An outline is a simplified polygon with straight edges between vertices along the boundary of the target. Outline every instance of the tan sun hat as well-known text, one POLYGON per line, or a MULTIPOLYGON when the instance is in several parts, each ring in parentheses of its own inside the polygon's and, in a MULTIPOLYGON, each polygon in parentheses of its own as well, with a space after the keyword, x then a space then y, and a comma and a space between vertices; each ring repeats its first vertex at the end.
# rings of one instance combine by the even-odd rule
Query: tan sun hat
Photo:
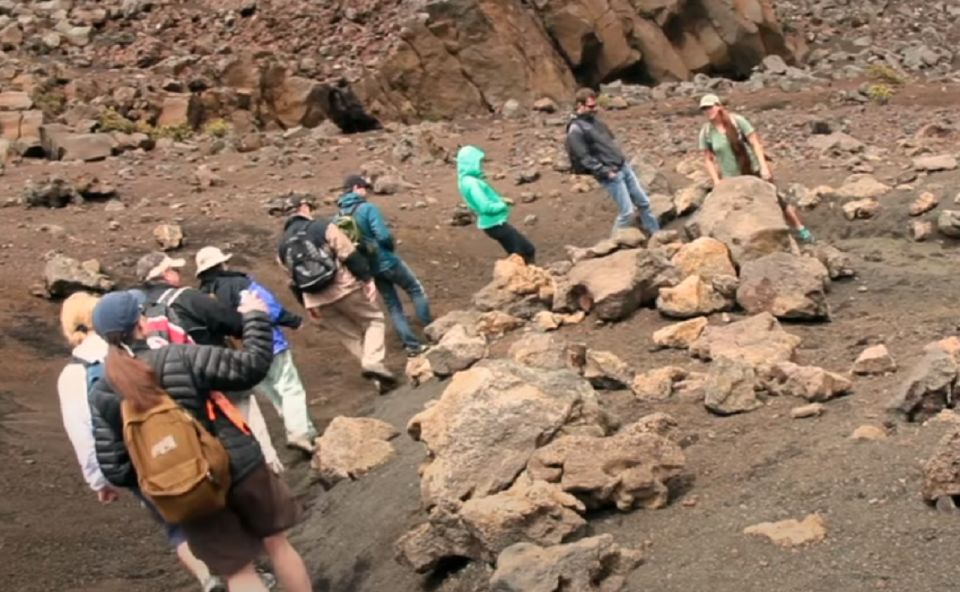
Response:
POLYGON ((719 105, 722 105, 722 101, 717 95, 713 94, 707 94, 702 97, 699 103, 699 108, 702 109, 719 105))
POLYGON ((206 246, 199 250, 195 256, 196 268, 196 275, 199 276, 204 272, 216 266, 224 263, 228 261, 232 258, 232 254, 225 254, 219 248, 212 246, 206 246))

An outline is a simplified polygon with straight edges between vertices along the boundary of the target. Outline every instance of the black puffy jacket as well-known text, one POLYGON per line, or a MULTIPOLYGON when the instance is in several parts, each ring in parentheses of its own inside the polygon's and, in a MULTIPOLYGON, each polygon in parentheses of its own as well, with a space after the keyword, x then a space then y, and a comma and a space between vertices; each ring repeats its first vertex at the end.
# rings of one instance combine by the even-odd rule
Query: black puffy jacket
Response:
MULTIPOLYGON (((185 345, 170 345, 160 349, 149 349, 144 342, 133 346, 135 356, 152 367, 162 386, 171 397, 221 440, 229 455, 232 479, 235 484, 265 461, 259 446, 253 437, 242 432, 219 412, 212 425, 207 416, 206 405, 211 390, 239 391, 253 387, 265 377, 272 362, 272 326, 266 314, 256 312, 243 315, 243 350, 236 350, 215 346, 185 345)), ((97 459, 105 478, 117 487, 131 487, 137 485, 137 478, 124 443, 120 398, 111 388, 106 379, 98 380, 89 396, 97 459)), ((249 397, 249 392, 244 392, 241 397, 249 397)))

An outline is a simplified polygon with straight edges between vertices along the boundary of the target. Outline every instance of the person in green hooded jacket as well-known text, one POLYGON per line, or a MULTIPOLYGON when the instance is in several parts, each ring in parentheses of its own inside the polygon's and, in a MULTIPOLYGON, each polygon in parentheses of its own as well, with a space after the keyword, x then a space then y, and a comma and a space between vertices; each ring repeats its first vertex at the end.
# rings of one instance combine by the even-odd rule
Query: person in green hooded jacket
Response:
POLYGON ((533 244, 508 222, 510 211, 509 205, 485 180, 481 164, 486 154, 477 147, 467 145, 459 149, 457 156, 458 189, 466 204, 477 217, 477 227, 500 244, 508 254, 518 254, 529 264, 534 262, 536 249, 533 244))

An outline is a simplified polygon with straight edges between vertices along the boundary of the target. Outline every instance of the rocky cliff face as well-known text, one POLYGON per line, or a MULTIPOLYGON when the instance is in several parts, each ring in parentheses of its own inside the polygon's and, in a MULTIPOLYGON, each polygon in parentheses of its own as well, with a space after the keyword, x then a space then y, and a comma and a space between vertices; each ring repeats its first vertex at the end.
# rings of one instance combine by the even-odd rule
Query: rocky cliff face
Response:
POLYGON ((688 79, 700 71, 745 75, 769 53, 792 58, 792 54, 769 0, 534 0, 531 5, 521 0, 455 0, 431 3, 399 33, 401 40, 375 68, 363 76, 356 90, 373 115, 390 119, 449 117, 457 114, 489 112, 511 98, 525 104, 544 96, 560 101, 568 100, 578 84, 593 85, 621 78, 645 82, 688 79))
POLYGON ((0 47, 6 60, 0 71, 0 91, 27 91, 51 121, 64 121, 64 113, 82 103, 84 111, 72 113, 65 123, 94 120, 106 108, 131 121, 157 126, 196 125, 222 117, 237 129, 311 127, 330 119, 343 131, 363 131, 387 120, 408 121, 488 114, 512 99, 525 106, 544 96, 567 103, 576 87, 621 79, 643 82, 690 79, 697 72, 745 74, 768 54, 792 55, 769 0, 249 0, 104 0, 52 0, 37 2, 0 1, 0 47))

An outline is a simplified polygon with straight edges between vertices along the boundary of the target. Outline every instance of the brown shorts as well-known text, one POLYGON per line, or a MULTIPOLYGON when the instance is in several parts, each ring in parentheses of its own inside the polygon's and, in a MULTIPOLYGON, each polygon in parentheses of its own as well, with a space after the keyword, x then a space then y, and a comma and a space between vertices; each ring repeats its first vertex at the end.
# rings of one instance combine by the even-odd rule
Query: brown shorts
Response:
POLYGON ((263 464, 232 487, 228 495, 226 508, 197 520, 182 524, 190 548, 194 555, 205 563, 213 574, 224 576, 232 575, 256 559, 263 552, 262 539, 282 533, 296 524, 301 516, 301 509, 285 483, 263 464))

